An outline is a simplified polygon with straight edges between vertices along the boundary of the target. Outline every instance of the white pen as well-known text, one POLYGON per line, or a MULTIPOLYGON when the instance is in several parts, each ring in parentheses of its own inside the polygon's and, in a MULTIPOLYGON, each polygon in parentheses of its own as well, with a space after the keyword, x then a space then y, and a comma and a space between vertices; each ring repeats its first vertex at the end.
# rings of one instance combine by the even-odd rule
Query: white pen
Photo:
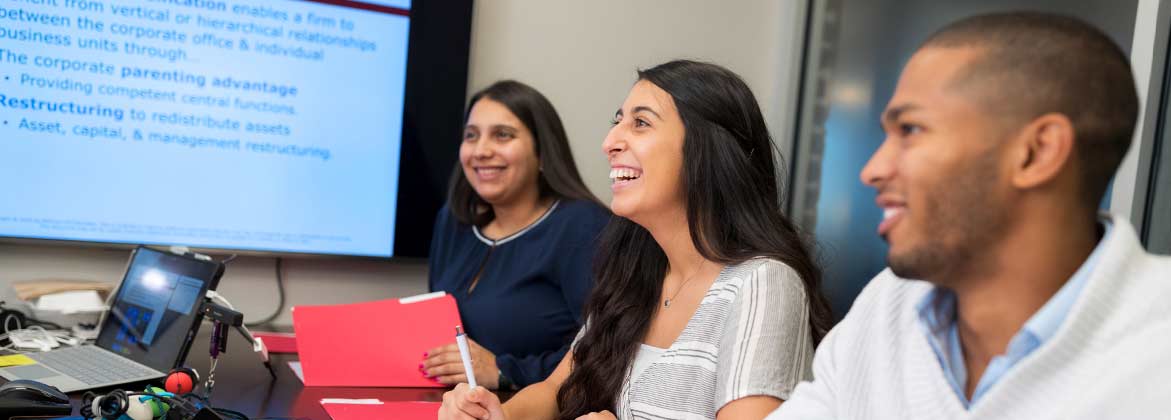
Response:
POLYGON ((462 330, 461 326, 455 326, 456 338, 457 343, 469 386, 470 389, 474 389, 477 386, 472 367, 472 363, 466 335, 462 330))

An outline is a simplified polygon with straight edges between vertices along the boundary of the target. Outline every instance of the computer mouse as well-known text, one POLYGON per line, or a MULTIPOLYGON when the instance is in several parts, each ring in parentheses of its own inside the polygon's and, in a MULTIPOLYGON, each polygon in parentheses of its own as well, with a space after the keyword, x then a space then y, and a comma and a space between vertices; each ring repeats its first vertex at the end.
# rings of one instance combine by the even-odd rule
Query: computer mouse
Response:
POLYGON ((68 404, 70 401, 68 396, 55 387, 46 384, 31 380, 12 380, 0 386, 0 400, 17 400, 43 402, 62 404, 68 404))

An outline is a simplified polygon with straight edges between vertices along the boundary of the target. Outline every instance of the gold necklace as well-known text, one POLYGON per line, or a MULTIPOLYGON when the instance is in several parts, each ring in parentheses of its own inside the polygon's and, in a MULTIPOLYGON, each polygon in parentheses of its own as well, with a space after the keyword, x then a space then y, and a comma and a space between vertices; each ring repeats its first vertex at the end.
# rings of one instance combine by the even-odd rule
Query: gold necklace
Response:
POLYGON ((703 267, 706 262, 706 258, 701 264, 698 270, 689 277, 682 283, 674 294, 669 298, 664 300, 663 304, 665 308, 669 308, 671 303, 678 295, 688 283, 700 273, 703 267))

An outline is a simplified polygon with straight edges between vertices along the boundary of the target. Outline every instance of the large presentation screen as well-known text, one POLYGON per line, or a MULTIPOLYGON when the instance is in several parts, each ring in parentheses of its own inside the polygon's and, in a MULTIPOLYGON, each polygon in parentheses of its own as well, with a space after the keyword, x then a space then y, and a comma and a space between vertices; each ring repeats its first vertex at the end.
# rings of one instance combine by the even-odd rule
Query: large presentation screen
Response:
POLYGON ((390 257, 393 253, 411 1, 170 0, 0 0, 0 236, 8 237, 119 243, 174 244, 223 249, 390 257))

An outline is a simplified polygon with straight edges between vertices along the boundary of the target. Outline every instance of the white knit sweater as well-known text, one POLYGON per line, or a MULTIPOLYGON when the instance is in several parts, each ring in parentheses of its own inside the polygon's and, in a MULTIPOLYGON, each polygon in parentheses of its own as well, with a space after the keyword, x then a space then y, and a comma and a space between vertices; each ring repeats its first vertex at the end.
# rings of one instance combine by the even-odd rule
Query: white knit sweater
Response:
POLYGON ((919 323, 915 307, 933 286, 925 282, 900 279, 888 270, 879 274, 863 291, 844 320, 830 332, 815 353, 814 381, 800 384, 791 397, 770 419, 1171 419, 1171 258, 1154 256, 1144 252, 1131 225, 1119 218, 1113 218, 1114 227, 1105 239, 1100 259, 1088 282, 1055 336, 1020 362, 966 411, 947 381, 919 323))

